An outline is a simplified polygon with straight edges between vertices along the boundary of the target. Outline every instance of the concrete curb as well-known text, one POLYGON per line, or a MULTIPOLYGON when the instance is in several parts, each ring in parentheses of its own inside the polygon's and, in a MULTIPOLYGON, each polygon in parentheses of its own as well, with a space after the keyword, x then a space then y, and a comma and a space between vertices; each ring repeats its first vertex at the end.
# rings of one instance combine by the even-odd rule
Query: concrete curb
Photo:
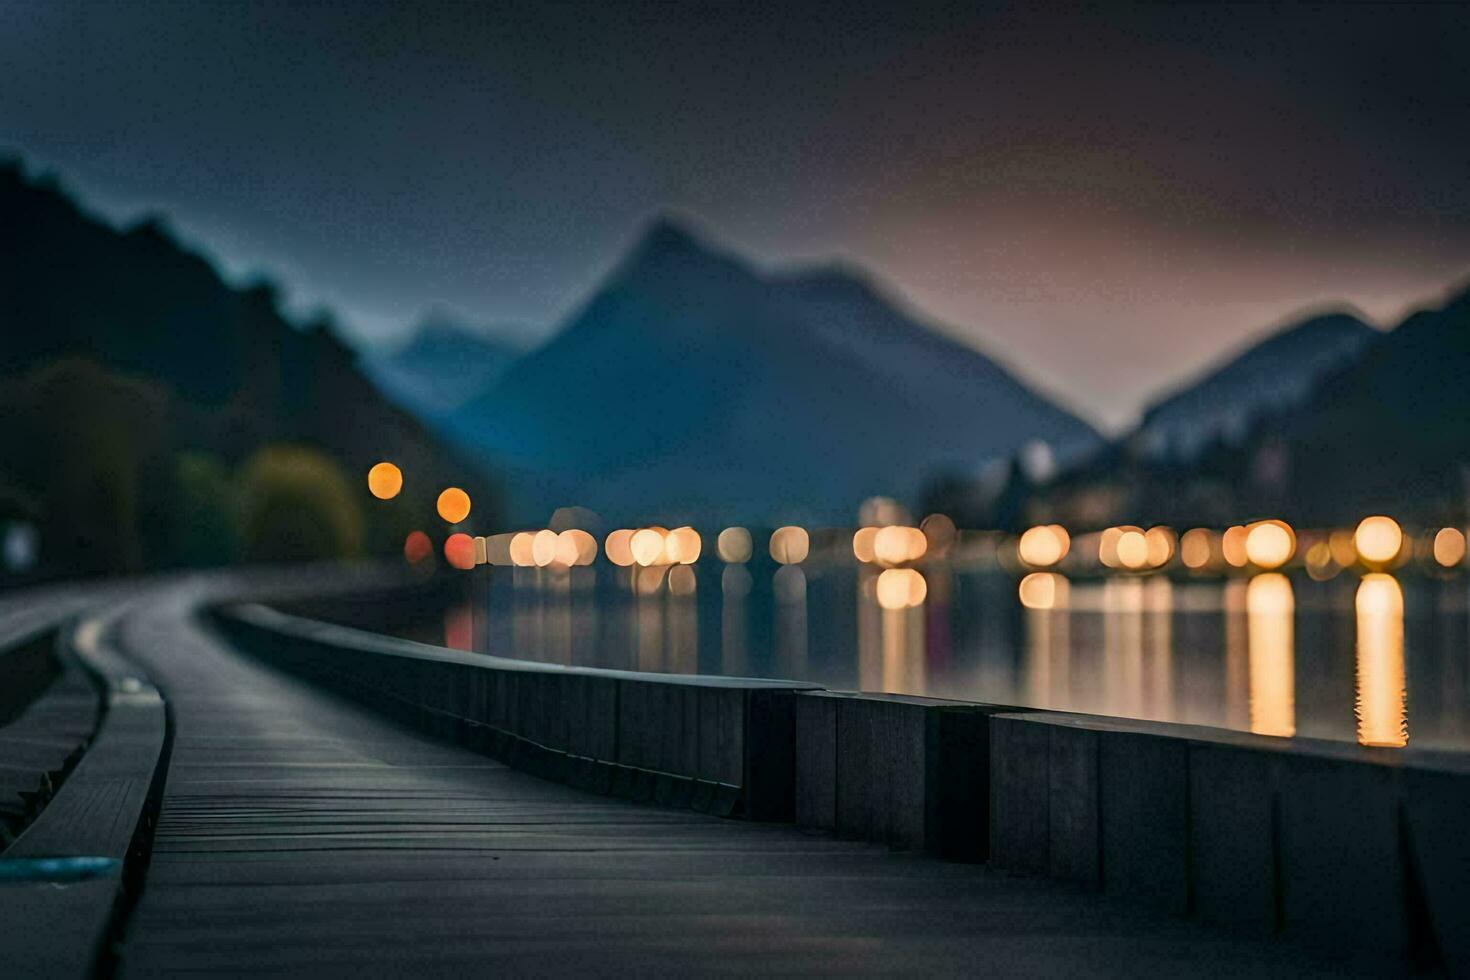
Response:
POLYGON ((652 674, 534 663, 452 651, 288 615, 263 606, 246 604, 214 609, 213 620, 243 648, 263 659, 440 736, 465 744, 536 775, 631 799, 650 800, 754 820, 792 820, 795 693, 812 687, 797 682, 652 674))
POLYGON ((993 864, 1001 869, 1074 881, 1154 907, 1257 933, 1280 934, 1310 944, 1348 946, 1390 961, 1446 964, 1454 974, 1470 972, 1470 925, 1465 898, 1470 876, 1470 850, 1455 827, 1470 800, 1470 771, 1443 756, 1302 739, 1281 739, 1207 728, 1053 713, 1024 713, 992 717, 990 796, 993 864))
POLYGON ((151 839, 152 821, 165 779, 166 718, 163 700, 148 679, 108 645, 104 632, 110 616, 83 620, 63 636, 62 643, 79 660, 103 690, 104 713, 90 745, 48 805, 5 852, 5 858, 41 860, 66 872, 54 880, 17 881, 0 887, 0 947, 5 950, 7 969, 15 976, 91 976, 108 955, 108 943, 139 884, 151 839))
POLYGON ((796 694, 796 822, 804 828, 827 831, 839 837, 884 842, 897 849, 923 850, 952 860, 984 861, 988 839, 989 716, 1012 708, 897 695, 816 691, 796 694))
POLYGON ((893 695, 841 693, 789 682, 569 668, 452 651, 293 617, 257 605, 216 609, 215 618, 245 649, 437 734, 478 748, 519 768, 595 792, 734 816, 794 822, 810 830, 968 861, 988 860, 1003 871, 1061 879, 1180 915, 1191 915, 1235 929, 1354 949, 1390 968, 1408 963, 1470 975, 1470 848, 1460 827, 1470 801, 1470 758, 1437 753, 1252 735, 1235 731, 893 695))

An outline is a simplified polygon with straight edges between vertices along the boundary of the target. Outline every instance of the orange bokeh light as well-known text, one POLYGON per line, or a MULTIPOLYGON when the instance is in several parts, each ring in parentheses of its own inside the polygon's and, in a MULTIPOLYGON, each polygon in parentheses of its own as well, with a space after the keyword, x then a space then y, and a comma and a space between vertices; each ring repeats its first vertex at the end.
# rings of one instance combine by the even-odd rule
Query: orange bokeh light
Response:
POLYGON ((515 534, 511 539, 509 549, 509 554, 512 564, 516 567, 534 567, 535 564, 533 546, 535 535, 531 532, 522 531, 515 534))
POLYGON ((416 564, 421 562, 430 557, 432 553, 432 544, 428 536, 423 531, 415 530, 407 535, 404 544, 404 556, 410 562, 416 564))
POLYGON ((637 564, 644 567, 651 566, 659 562, 664 552, 664 533, 655 528, 644 528, 635 532, 630 540, 630 547, 632 555, 637 564))
POLYGON ((809 536, 804 528, 797 526, 784 526, 773 532, 769 544, 769 550, 773 559, 783 565, 798 564, 806 560, 809 550, 809 536))
POLYGON ((1144 532, 1135 528, 1126 529, 1117 537, 1116 552, 1118 563, 1126 569, 1135 570, 1143 568, 1148 562, 1149 554, 1148 542, 1144 532))
POLYGON ((877 579, 876 594, 879 604, 882 608, 892 610, 921 606, 927 594, 927 583, 923 576, 915 569, 887 569, 877 579))
POLYGON ((453 524, 459 523, 466 519, 471 509, 471 499, 465 491, 457 487, 448 487, 439 495, 437 503, 437 510, 440 517, 448 523, 453 524))
POLYGON ((531 540, 531 553, 532 563, 538 567, 545 567, 550 565, 555 561, 558 547, 558 534, 546 528, 533 533, 531 540))
POLYGON ((1034 526, 1022 534, 1017 545, 1018 558, 1026 565, 1034 568, 1054 565, 1065 557, 1070 547, 1070 539, 1065 529, 1058 525, 1034 526))
POLYGON ((1030 609, 1048 610, 1064 605, 1068 582, 1063 576, 1048 572, 1034 572, 1025 576, 1021 581, 1018 588, 1018 596, 1023 607, 1030 609))
POLYGON ((1403 533, 1398 523, 1388 516, 1377 515, 1362 519, 1354 534, 1354 544, 1358 554, 1365 563, 1371 566, 1387 565, 1398 556, 1403 544, 1403 533))
POLYGON ((473 568, 475 564, 475 549, 474 540, 470 535, 463 533, 457 533, 449 536, 445 541, 444 550, 445 559, 451 567, 464 570, 473 568))
POLYGON ((1244 544, 1245 554, 1250 563, 1264 569, 1279 568, 1291 559, 1295 551, 1296 543, 1294 532, 1287 523, 1277 520, 1264 520, 1248 526, 1244 544))
POLYGON ((702 539, 692 527, 684 526, 669 532, 664 541, 664 560, 671 564, 692 564, 699 559, 702 549, 702 539))
POLYGON ((1204 569, 1210 562, 1214 553, 1212 532, 1204 528, 1192 528, 1181 537, 1179 547, 1181 560, 1186 567, 1192 570, 1204 569))
POLYGON ((631 549, 631 541, 634 531, 627 529, 618 529, 610 533, 605 540, 605 552, 610 562, 620 567, 632 566, 635 562, 631 549))
POLYGON ((1246 527, 1239 525, 1229 527, 1223 534, 1221 540, 1222 554, 1228 564, 1233 567, 1242 568, 1248 563, 1248 556, 1246 550, 1246 543, 1248 532, 1246 527))
POLYGON ((1438 564, 1447 568, 1455 567, 1463 563, 1466 555, 1466 539, 1463 531, 1453 527, 1444 527, 1439 530, 1433 539, 1432 548, 1433 557, 1438 564))
POLYGON ((387 500, 397 496, 402 488, 403 480, 401 470, 391 462, 384 461, 376 464, 368 472, 368 486, 371 493, 379 499, 387 500))

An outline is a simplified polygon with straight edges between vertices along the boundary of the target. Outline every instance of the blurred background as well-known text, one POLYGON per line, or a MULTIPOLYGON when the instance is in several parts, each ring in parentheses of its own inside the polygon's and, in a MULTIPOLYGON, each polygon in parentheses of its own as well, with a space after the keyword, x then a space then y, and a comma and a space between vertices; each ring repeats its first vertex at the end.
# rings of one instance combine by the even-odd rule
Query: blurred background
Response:
MULTIPOLYGON (((0 583, 325 558, 384 558, 419 569, 471 572, 451 608, 378 626, 480 649, 650 669, 775 672, 924 693, 992 697, 1287 731, 1283 715, 1253 722, 1249 705, 1282 696, 1297 635, 1345 686, 1324 709, 1329 736, 1362 714, 1362 609, 1428 618, 1416 677, 1447 697, 1455 742, 1465 682, 1464 532, 1470 500, 1470 62, 1470 14, 1455 5, 1159 5, 1066 11, 1026 4, 101 4, 0 2, 0 583), (1065 649, 1115 650, 1093 676, 1057 660, 1058 626, 1033 611, 1066 616, 1065 649), (1191 628, 1207 666, 1156 665, 1191 628), (1094 701, 1121 656, 1136 684, 1094 701), (565 642, 545 633, 547 609, 566 610, 565 642)), ((1403 694, 1404 630, 1382 673, 1403 694)))

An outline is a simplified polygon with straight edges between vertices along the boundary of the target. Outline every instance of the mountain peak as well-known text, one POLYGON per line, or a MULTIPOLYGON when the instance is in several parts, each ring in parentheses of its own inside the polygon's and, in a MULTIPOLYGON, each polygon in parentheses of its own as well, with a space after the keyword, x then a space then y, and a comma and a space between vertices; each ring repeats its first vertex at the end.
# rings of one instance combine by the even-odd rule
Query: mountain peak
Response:
POLYGON ((744 268, 739 260, 719 247, 712 245, 700 234, 692 230, 690 221, 671 213, 659 213, 647 224, 620 266, 624 276, 664 279, 692 274, 704 276, 714 272, 727 273, 744 268))
POLYGON ((469 325, 440 307, 430 307, 407 336, 394 347, 369 353, 361 363, 372 380, 390 399, 427 419, 439 418, 487 390, 524 351, 511 338, 516 331, 469 325))
POLYGON ((1191 459, 1214 439, 1241 440, 1255 420, 1300 405, 1321 381, 1356 360, 1379 334, 1350 307, 1340 306, 1305 312, 1200 377, 1148 406, 1134 438, 1146 455, 1191 459))
POLYGON ((639 237, 635 252, 655 253, 704 252, 710 250, 692 229, 689 221, 674 213, 662 212, 655 215, 647 224, 639 237))
POLYGON ((629 254, 547 345, 517 363, 492 390, 460 408, 444 424, 471 451, 502 464, 508 494, 529 521, 548 498, 573 499, 616 521, 811 521, 830 524, 849 519, 858 502, 878 492, 918 500, 928 477, 1013 453, 1034 439, 1044 440, 1065 460, 1097 443, 1091 428, 1034 393, 977 351, 962 347, 885 300, 871 277, 847 265, 825 263, 806 272, 773 271, 707 239, 683 221, 662 214, 643 228, 629 254), (609 379, 618 379, 614 411, 607 400, 609 379))
POLYGON ((1365 319, 1361 311, 1349 305, 1342 305, 1323 309, 1317 312, 1304 313, 1294 326, 1285 327, 1279 335, 1284 335, 1292 333, 1305 334, 1313 332, 1337 332, 1355 334, 1371 335, 1374 329, 1365 319))
POLYGON ((512 358, 526 350, 521 338, 528 332, 524 326, 511 324, 485 325, 468 322, 438 307, 431 307, 420 318, 412 329, 391 350, 391 356, 400 358, 428 351, 439 353, 455 350, 464 351, 494 351, 498 356, 512 358))

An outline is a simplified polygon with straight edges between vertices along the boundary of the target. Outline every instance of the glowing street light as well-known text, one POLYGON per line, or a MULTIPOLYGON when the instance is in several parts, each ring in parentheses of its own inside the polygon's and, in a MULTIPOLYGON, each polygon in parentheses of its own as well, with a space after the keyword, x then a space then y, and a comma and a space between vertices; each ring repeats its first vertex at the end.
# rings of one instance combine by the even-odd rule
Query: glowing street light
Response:
POLYGON ((773 559, 784 565, 799 564, 807 559, 809 551, 809 536, 804 528, 797 526, 784 526, 773 532, 769 544, 769 550, 773 559))
POLYGON ((440 517, 449 524, 456 524, 462 522, 468 517, 471 509, 471 502, 467 492, 457 487, 448 487, 439 495, 437 503, 437 510, 440 517))
POLYGON ((401 471, 396 465, 390 462, 384 461, 374 465, 368 472, 368 486, 370 491, 376 498, 385 500, 395 498, 402 489, 403 479, 401 471))
POLYGON ((915 569, 886 569, 878 578, 876 588, 876 596, 881 607, 890 610, 919 607, 923 603, 927 593, 927 584, 923 576, 915 569))
POLYGON ((1280 521, 1268 520, 1252 524, 1247 532, 1244 544, 1246 556, 1251 563, 1263 569, 1275 569, 1285 564, 1295 551, 1295 537, 1289 526, 1280 521))
POLYGON ((1362 519, 1354 534, 1354 545, 1359 556, 1366 564, 1377 566, 1385 565, 1393 561, 1399 553, 1403 542, 1402 530, 1396 521, 1386 516, 1376 515, 1362 519))
POLYGON ((473 568, 475 564, 475 545, 474 540, 470 535, 463 533, 454 533, 447 538, 444 545, 444 553, 446 561, 451 567, 462 570, 467 570, 473 568))
POLYGON ((1443 527, 1437 533, 1433 541, 1433 555, 1436 562, 1444 568, 1453 568, 1463 563, 1466 553, 1466 539, 1464 533, 1457 528, 1451 527, 1443 527))
POLYGON ((1018 556, 1023 563, 1032 568, 1044 568, 1055 564, 1065 557, 1070 547, 1070 539, 1065 529, 1058 525, 1034 526, 1024 532, 1018 542, 1017 547, 1018 556))

